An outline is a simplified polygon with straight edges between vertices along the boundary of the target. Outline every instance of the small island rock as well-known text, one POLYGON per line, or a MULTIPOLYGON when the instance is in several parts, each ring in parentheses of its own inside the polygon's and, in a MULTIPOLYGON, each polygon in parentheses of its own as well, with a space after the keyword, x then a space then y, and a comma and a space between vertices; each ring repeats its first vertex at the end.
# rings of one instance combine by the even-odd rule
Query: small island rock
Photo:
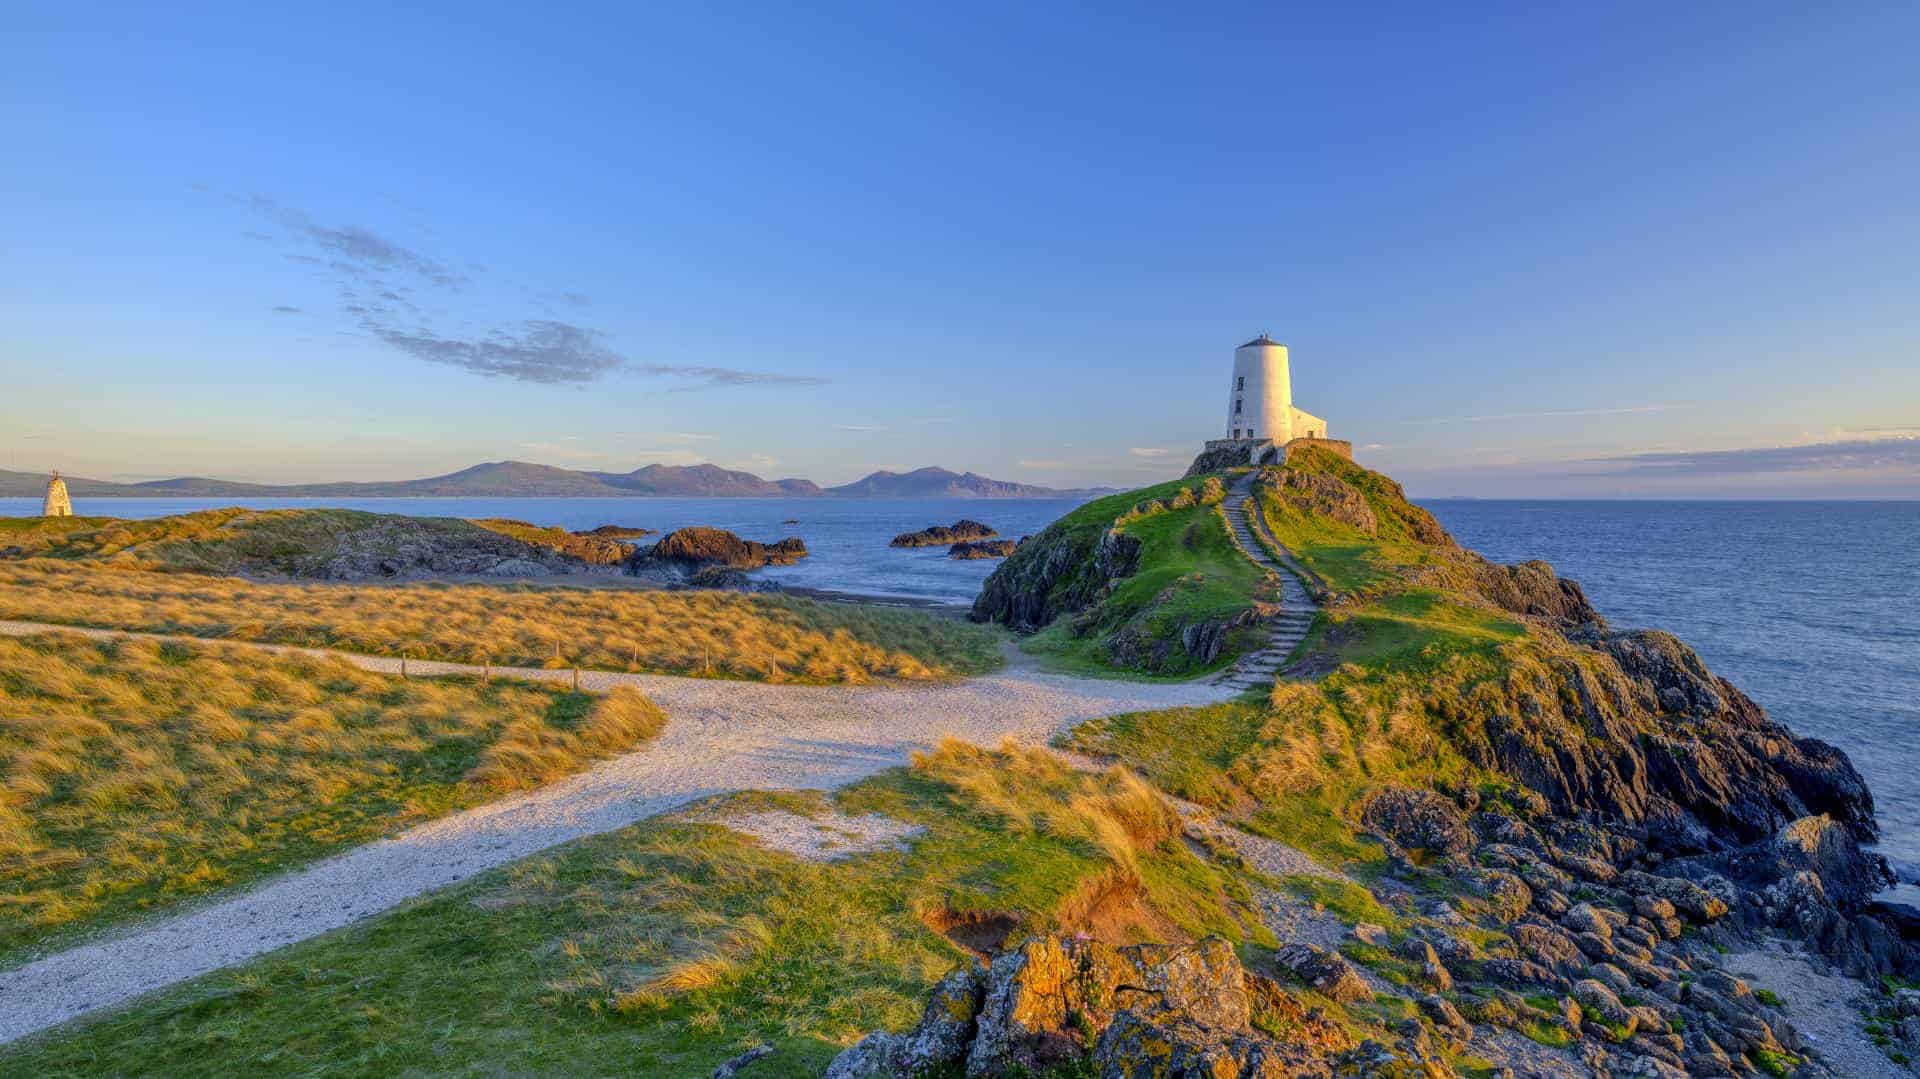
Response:
POLYGON ((988 525, 968 519, 961 519, 950 526, 934 525, 920 531, 896 535, 889 544, 894 547, 915 547, 953 545, 961 542, 994 538, 998 536, 997 531, 988 525))

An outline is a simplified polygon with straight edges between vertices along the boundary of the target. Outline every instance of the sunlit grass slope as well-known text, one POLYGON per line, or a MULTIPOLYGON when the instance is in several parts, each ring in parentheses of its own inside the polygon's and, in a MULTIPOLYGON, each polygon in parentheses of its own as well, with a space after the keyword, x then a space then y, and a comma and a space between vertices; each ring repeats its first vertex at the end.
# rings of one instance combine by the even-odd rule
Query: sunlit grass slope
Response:
POLYGON ((564 847, 406 906, 394 914, 204 979, 70 1032, 0 1052, 0 1071, 24 1074, 607 1074, 703 1075, 742 1049, 770 1041, 778 1051, 755 1074, 816 1075, 840 1045, 873 1028, 905 1026, 919 1015, 924 985, 973 957, 946 934, 956 927, 1091 933, 1116 942, 1221 933, 1254 946, 1273 943, 1254 918, 1246 883, 1228 866, 1188 847, 1170 804, 1129 774, 1075 771, 1041 750, 989 750, 951 744, 834 797, 840 812, 883 812, 925 828, 907 847, 821 864, 769 851, 720 825, 657 820, 564 847))
POLYGON ((873 678, 932 679, 983 672, 999 663, 997 632, 923 612, 829 603, 779 596, 501 585, 368 585, 275 583, 193 574, 163 574, 89 563, 38 558, 0 562, 0 617, 481 663, 649 671, 742 679, 820 683, 868 681, 873 678))
POLYGON ((597 758, 629 749, 658 733, 666 717, 631 689, 596 698, 514 681, 406 680, 363 672, 341 661, 142 640, 99 642, 63 634, 0 639, 0 960, 53 935, 97 928, 141 911, 247 882, 440 814, 555 778, 597 758))
POLYGON ((1178 639, 1184 628, 1209 621, 1227 622, 1250 610, 1258 598, 1269 598, 1264 572, 1235 546, 1218 506, 1219 480, 1210 493, 1205 478, 1165 484, 1088 503, 1048 529, 1059 531, 1051 542, 1091 546, 1110 529, 1139 542, 1137 567, 1079 613, 1063 615, 1024 643, 1025 649, 1068 669, 1090 673, 1121 672, 1183 678, 1224 664, 1259 639, 1260 631, 1250 627, 1234 631, 1217 659, 1203 663, 1180 648, 1167 648, 1154 660, 1155 644, 1178 639))

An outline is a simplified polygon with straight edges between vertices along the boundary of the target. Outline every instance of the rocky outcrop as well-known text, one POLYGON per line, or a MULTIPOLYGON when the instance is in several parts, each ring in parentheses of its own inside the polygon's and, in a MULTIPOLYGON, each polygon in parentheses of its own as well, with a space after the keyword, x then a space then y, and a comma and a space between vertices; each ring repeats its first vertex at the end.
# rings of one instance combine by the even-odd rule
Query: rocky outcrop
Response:
POLYGON ((1332 1076, 1355 1049, 1352 1039, 1279 984, 1244 969, 1229 943, 1214 937, 1186 946, 1139 945, 1117 948, 1087 940, 1036 937, 995 958, 988 970, 968 969, 949 976, 934 991, 919 1025, 904 1034, 877 1033, 839 1055, 826 1070, 829 1079, 956 1074, 980 1077, 1046 1073, 1050 1068, 1115 1077, 1332 1076))
POLYGON ((801 539, 791 537, 770 545, 744 539, 726 530, 702 527, 674 530, 652 546, 635 553, 626 565, 628 574, 685 584, 700 579, 704 572, 715 582, 735 579, 710 572, 716 570, 746 571, 772 565, 791 565, 808 554, 801 539))
POLYGON ((948 558, 959 560, 977 560, 1009 557, 1027 537, 1022 537, 1019 541, 1004 539, 974 540, 954 544, 949 550, 948 558))
POLYGON ((1390 787, 1375 793, 1361 804, 1361 822, 1394 852, 1403 856, 1425 853, 1440 857, 1457 858, 1471 850, 1476 841, 1463 815, 1452 802, 1435 791, 1390 787))
POLYGON ((970 519, 960 519, 950 526, 936 525, 914 532, 898 534, 889 542, 892 547, 946 546, 968 541, 987 539, 998 536, 997 531, 990 526, 970 519))
POLYGON ((1226 446, 1204 449, 1193 461, 1182 478, 1191 478, 1248 466, 1251 462, 1249 446, 1226 446))
POLYGON ((1332 474, 1288 468, 1262 474, 1263 487, 1281 500, 1304 512, 1321 516, 1346 525, 1368 536, 1376 536, 1379 526, 1377 518, 1364 494, 1332 474))
POLYGON ((1033 632, 1046 626, 1063 614, 1078 611, 1101 600, 1114 581, 1137 572, 1141 546, 1139 540, 1119 531, 1075 528, 1057 522, 1022 544, 985 582, 969 616, 975 621, 1000 623, 1019 632, 1033 632))
POLYGON ((587 530, 577 530, 573 534, 577 536, 607 539, 635 539, 655 534, 655 530, 634 526, 606 524, 587 530))
POLYGON ((1549 563, 1533 560, 1511 566, 1478 559, 1475 586, 1481 595, 1503 609, 1516 614, 1553 619, 1563 630, 1589 626, 1604 630, 1605 622, 1588 600, 1579 584, 1572 580, 1559 578, 1549 563))

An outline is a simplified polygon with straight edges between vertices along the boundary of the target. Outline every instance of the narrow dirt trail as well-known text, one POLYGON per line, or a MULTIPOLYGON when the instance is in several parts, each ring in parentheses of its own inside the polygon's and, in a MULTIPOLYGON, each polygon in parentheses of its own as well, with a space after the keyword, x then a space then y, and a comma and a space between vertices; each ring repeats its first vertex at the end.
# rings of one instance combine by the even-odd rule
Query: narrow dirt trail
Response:
MULTIPOLYGON (((898 764, 947 736, 989 746, 1009 737, 1040 744, 1073 723, 1116 713, 1211 703, 1232 697, 1233 690, 1203 683, 1151 684, 1079 678, 1042 672, 1016 654, 1007 670, 957 683, 853 686, 790 686, 597 671, 580 671, 582 690, 634 685, 666 709, 670 724, 654 743, 549 786, 445 817, 288 874, 248 892, 119 935, 63 951, 0 974, 0 1044, 369 917, 407 900, 567 841, 620 828, 710 795, 743 789, 836 788, 898 764)), ((214 642, 242 648, 335 655, 369 671, 398 673, 398 659, 273 646, 214 642)), ((73 632, 96 638, 152 635, 0 621, 0 635, 73 632)), ((493 667, 496 676, 570 682, 572 671, 493 667)), ((479 673, 479 668, 462 664, 408 661, 411 675, 479 673)))

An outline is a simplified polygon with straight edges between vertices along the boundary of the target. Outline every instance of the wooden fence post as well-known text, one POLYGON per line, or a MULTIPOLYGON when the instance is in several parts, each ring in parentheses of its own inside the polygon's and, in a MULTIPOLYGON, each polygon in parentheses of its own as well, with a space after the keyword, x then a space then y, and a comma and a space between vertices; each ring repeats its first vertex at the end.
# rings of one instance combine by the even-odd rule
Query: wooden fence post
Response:
POLYGON ((576 665, 572 670, 572 691, 578 694, 580 687, 580 670, 576 665))

